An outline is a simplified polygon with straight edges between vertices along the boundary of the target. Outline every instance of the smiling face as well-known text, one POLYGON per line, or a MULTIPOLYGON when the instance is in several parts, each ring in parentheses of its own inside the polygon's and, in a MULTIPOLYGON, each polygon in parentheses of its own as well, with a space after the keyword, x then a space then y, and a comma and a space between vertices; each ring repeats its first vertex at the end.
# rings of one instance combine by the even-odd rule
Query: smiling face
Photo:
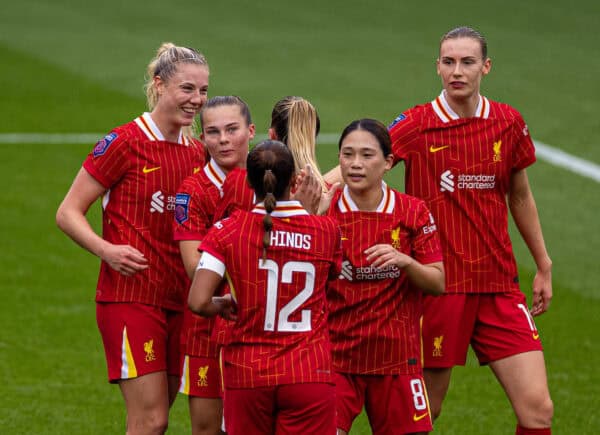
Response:
POLYGON ((438 74, 441 78, 447 98, 457 102, 463 100, 478 98, 480 90, 480 83, 483 76, 489 73, 491 66, 491 60, 488 58, 483 58, 481 43, 474 38, 466 37, 445 39, 441 44, 440 49, 440 56, 436 62, 438 74))
POLYGON ((246 118, 242 114, 239 106, 235 105, 222 105, 214 107, 206 108, 202 114, 202 125, 203 129, 201 137, 214 161, 227 173, 236 167, 241 167, 245 165, 250 140, 254 139, 255 129, 254 124, 247 124, 246 118))
POLYGON ((339 161, 342 176, 351 193, 358 196, 373 195, 381 196, 381 184, 384 174, 392 167, 393 161, 393 155, 385 156, 377 139, 373 134, 366 130, 358 129, 351 132, 345 136, 340 146, 339 161))
POLYGON ((173 74, 167 81, 163 81, 160 76, 155 76, 154 83, 159 95, 158 101, 153 111, 153 115, 155 114, 171 128, 179 128, 192 125, 194 119, 207 99, 209 78, 209 73, 208 69, 205 65, 201 65, 189 63, 179 63, 176 70, 173 74))

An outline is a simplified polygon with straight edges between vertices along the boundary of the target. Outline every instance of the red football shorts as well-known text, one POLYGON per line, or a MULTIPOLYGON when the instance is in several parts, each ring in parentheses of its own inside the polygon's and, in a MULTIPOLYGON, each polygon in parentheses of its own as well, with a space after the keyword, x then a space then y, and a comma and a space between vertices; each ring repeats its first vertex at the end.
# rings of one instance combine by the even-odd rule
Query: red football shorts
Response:
POLYGON ((445 294, 437 297, 429 296, 424 297, 423 336, 424 368, 446 368, 465 364, 469 343, 474 350, 481 365, 514 355, 535 350, 542 350, 539 334, 528 308, 525 295, 521 292, 511 292, 507 293, 471 294, 445 294))
POLYGON ((103 341, 107 364, 109 381, 114 383, 122 379, 134 378, 155 372, 166 370, 169 375, 180 377, 181 359, 180 337, 183 319, 183 313, 164 309, 160 307, 136 303, 113 303, 97 302, 96 309, 97 324, 103 341))
POLYGON ((182 373, 179 392, 189 396, 205 398, 222 398, 222 382, 219 358, 210 358, 185 355, 183 362, 182 373))
POLYGON ((337 418, 337 427, 349 433, 353 422, 360 413, 364 405, 373 434, 403 434, 432 431, 432 424, 428 400, 423 377, 419 375, 363 375, 340 373, 335 373, 337 418))
POLYGON ((226 431, 228 435, 300 434, 312 434, 335 435, 337 431, 335 421, 335 385, 326 383, 301 383, 267 387, 263 387, 243 389, 225 389, 224 410, 226 431))

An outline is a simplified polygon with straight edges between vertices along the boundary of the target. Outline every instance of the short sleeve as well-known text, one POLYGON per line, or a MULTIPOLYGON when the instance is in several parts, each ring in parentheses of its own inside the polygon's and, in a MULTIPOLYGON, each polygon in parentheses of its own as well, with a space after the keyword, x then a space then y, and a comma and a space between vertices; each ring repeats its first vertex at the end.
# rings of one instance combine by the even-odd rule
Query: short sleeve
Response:
POLYGON ((119 181, 131 166, 130 148, 127 136, 124 132, 114 130, 97 142, 93 149, 89 154, 83 164, 83 167, 101 184, 108 189, 119 181))
POLYGON ((211 224, 211 219, 207 214, 202 199, 203 191, 199 188, 198 175, 192 175, 184 180, 182 184, 179 188, 176 195, 176 207, 174 215, 174 240, 201 240, 206 234, 211 224))
POLYGON ((401 161, 407 160, 409 152, 417 146, 418 135, 420 129, 418 119, 416 119, 419 115, 415 108, 399 114, 392 123, 387 127, 391 138, 392 153, 394 157, 394 165, 401 161))
POLYGON ((412 249, 414 258, 422 264, 427 264, 442 261, 443 257, 436 223, 431 213, 423 201, 419 200, 416 203, 416 216, 412 249))
POLYGON ((512 170, 519 170, 528 167, 536 161, 535 152, 535 147, 532 140, 525 122, 520 114, 516 112, 514 127, 515 145, 513 148, 513 155, 512 170))

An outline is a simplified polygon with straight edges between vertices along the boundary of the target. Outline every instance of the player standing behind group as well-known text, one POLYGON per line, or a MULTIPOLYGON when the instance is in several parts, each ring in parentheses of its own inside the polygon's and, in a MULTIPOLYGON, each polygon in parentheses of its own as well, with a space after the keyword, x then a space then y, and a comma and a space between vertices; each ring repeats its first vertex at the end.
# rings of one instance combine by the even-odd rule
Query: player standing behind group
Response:
MULTIPOLYGON (((174 239, 179 242, 182 257, 188 277, 192 279, 200 256, 198 246, 214 222, 214 213, 221 199, 223 182, 230 171, 238 167, 245 167, 250 141, 254 136, 255 128, 252 123, 249 109, 245 102, 236 96, 217 96, 208 100, 200 112, 202 131, 201 137, 211 157, 206 166, 197 173, 186 178, 177 191, 174 234, 174 239)), ((188 396, 193 435, 219 433, 222 417, 221 380, 218 356, 218 345, 210 338, 215 321, 194 314, 188 309, 186 300, 182 338, 184 354, 180 392, 188 396)))
POLYGON ((169 407, 176 395, 179 381, 180 356, 179 335, 183 316, 182 309, 186 291, 183 268, 177 246, 173 241, 173 216, 176 189, 185 177, 205 164, 204 151, 202 144, 191 137, 193 123, 207 97, 209 70, 204 56, 192 49, 164 43, 148 66, 147 96, 150 113, 145 113, 131 122, 116 128, 98 142, 85 161, 57 212, 57 224, 67 235, 84 248, 102 259, 96 294, 98 326, 103 339, 110 381, 119 384, 126 405, 128 434, 162 434, 167 428, 169 407), (87 210, 101 195, 103 211, 103 238, 96 234, 86 219, 87 210))
POLYGON ((434 221, 423 201, 391 189, 383 180, 384 174, 392 167, 393 159, 389 134, 385 126, 376 120, 362 119, 353 122, 345 128, 339 141, 339 162, 345 188, 335 195, 328 215, 335 218, 341 228, 343 248, 342 272, 338 280, 332 281, 328 285, 329 319, 336 384, 338 434, 347 434, 364 404, 373 434, 393 434, 426 433, 432 429, 421 364, 420 320, 422 313, 421 291, 436 294, 443 293, 444 273, 441 250, 434 221))
POLYGON ((473 348, 481 364, 488 364, 506 392, 518 420, 516 434, 550 434, 553 407, 548 388, 544 358, 538 332, 532 317, 547 311, 552 296, 551 261, 546 250, 536 207, 525 168, 535 162, 534 147, 526 125, 518 112, 508 105, 491 101, 480 95, 480 81, 491 69, 486 40, 476 31, 467 27, 459 27, 445 34, 441 40, 437 71, 443 82, 443 91, 435 100, 402 113, 390 126, 394 159, 406 162, 406 192, 426 201, 436 219, 443 249, 447 280, 445 294, 439 298, 425 298, 425 311, 423 324, 425 368, 424 372, 434 417, 438 415, 449 385, 452 366, 465 364, 469 342, 473 348), (519 289, 517 268, 508 232, 508 208, 537 265, 533 286, 532 309, 528 311, 526 297, 519 289))
MULTIPOLYGON (((335 189, 331 190, 331 186, 326 182, 320 172, 316 157, 316 139, 320 129, 320 120, 314 106, 304 98, 296 96, 288 96, 276 102, 272 110, 271 123, 268 133, 269 139, 281 141, 286 144, 290 149, 294 158, 296 174, 301 174, 308 166, 310 171, 311 185, 306 189, 317 190, 317 195, 310 193, 301 199, 304 205, 311 213, 316 213, 319 207, 316 201, 311 204, 303 198, 307 197, 319 200, 322 191, 333 193, 335 189)), ((248 186, 246 180, 246 171, 242 169, 236 169, 229 174, 223 186, 223 199, 215 215, 221 217, 229 216, 236 209, 250 210, 255 202, 254 192, 248 186)))
POLYGON ((244 435, 286 433, 309 434, 335 434, 335 388, 332 382, 330 344, 327 327, 326 280, 336 277, 339 271, 341 257, 339 229, 332 218, 309 215, 298 201, 289 201, 290 190, 294 182, 294 162, 290 150, 281 142, 263 141, 250 152, 247 162, 248 179, 259 202, 252 211, 237 210, 231 217, 216 223, 201 243, 202 254, 190 292, 189 301, 191 310, 208 317, 222 312, 227 316, 234 310, 237 317, 229 342, 223 351, 226 428, 229 435, 244 435), (231 295, 211 300, 225 274, 230 285, 231 295))

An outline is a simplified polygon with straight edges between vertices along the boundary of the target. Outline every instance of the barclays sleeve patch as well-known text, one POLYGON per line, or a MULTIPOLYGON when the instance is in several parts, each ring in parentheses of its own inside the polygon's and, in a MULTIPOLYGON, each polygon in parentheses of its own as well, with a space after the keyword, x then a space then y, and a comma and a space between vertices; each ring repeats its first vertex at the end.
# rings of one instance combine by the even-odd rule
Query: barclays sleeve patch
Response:
POLYGON ((396 117, 395 119, 388 127, 388 129, 390 129, 397 124, 402 121, 406 119, 406 115, 403 113, 396 117))
POLYGON ((177 223, 182 224, 187 221, 189 217, 188 212, 189 211, 190 195, 189 194, 177 193, 175 203, 175 218, 177 223))
POLYGON ((96 157, 103 155, 107 150, 112 142, 118 137, 117 133, 112 132, 104 137, 104 138, 97 142, 93 150, 93 156, 96 157))

